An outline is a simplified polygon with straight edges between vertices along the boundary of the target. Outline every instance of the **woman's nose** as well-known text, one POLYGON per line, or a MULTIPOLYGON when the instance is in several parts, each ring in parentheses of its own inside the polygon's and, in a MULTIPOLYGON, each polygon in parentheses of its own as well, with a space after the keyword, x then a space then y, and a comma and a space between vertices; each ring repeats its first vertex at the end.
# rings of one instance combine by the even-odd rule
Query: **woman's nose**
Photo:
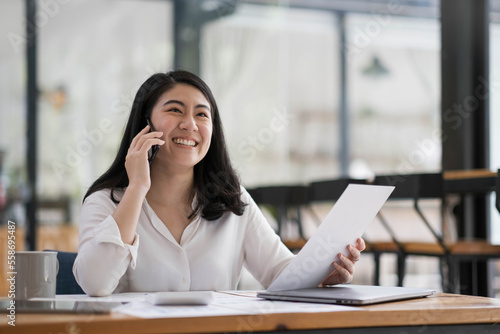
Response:
POLYGON ((189 115, 185 115, 182 119, 180 124, 180 128, 185 130, 192 131, 197 131, 197 125, 193 116, 189 115))

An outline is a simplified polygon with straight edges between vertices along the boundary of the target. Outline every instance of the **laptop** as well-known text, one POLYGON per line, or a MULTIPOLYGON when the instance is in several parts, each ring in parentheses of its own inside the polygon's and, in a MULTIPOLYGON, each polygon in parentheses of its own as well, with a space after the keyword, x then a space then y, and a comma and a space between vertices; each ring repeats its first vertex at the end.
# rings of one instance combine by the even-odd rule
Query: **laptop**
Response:
POLYGON ((434 294, 436 290, 416 288, 394 287, 363 285, 354 285, 345 284, 325 287, 319 287, 306 289, 288 290, 272 292, 267 291, 258 293, 258 297, 271 300, 321 303, 332 304, 355 305, 355 306, 417 298, 429 296, 434 294))
POLYGON ((382 186, 350 184, 343 193, 314 234, 290 263, 273 282, 265 292, 259 292, 258 297, 276 300, 302 301, 357 305, 361 305, 428 296, 436 291, 428 289, 413 289, 398 287, 344 285, 329 287, 318 287, 321 282, 330 274, 333 268, 331 263, 338 260, 338 253, 348 256, 347 244, 355 244, 357 238, 361 237, 368 226, 373 220, 394 189, 390 186, 382 186))

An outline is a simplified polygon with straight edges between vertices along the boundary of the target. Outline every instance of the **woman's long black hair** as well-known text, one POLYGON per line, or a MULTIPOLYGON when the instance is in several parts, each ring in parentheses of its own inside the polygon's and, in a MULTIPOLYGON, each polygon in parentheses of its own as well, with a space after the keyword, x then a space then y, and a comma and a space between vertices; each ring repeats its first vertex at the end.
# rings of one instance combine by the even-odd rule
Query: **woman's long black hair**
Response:
POLYGON ((194 185, 197 201, 197 205, 190 217, 200 213, 206 220, 215 220, 221 217, 224 212, 230 211, 237 215, 243 215, 245 204, 241 200, 240 183, 238 177, 231 164, 227 150, 223 133, 222 125, 217 105, 211 91, 204 81, 192 73, 180 70, 163 73, 157 73, 148 78, 137 91, 118 153, 109 169, 93 183, 86 193, 84 200, 94 192, 104 189, 111 189, 111 199, 116 203, 120 203, 115 197, 115 191, 127 187, 129 182, 125 167, 125 158, 132 140, 147 124, 146 119, 150 117, 153 108, 161 95, 179 83, 191 85, 201 91, 209 102, 212 109, 213 129, 210 147, 206 155, 194 168, 194 185))

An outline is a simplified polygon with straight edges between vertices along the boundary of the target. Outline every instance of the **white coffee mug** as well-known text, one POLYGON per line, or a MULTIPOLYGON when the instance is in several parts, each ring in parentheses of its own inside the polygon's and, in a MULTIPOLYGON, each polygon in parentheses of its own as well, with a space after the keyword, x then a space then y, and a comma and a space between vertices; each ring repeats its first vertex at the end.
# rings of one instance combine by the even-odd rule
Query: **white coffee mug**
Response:
POLYGON ((53 251, 20 251, 15 253, 15 269, 16 273, 15 280, 15 298, 18 300, 24 300, 32 298, 55 298, 56 288, 56 278, 59 268, 59 264, 57 258, 57 252, 53 251))

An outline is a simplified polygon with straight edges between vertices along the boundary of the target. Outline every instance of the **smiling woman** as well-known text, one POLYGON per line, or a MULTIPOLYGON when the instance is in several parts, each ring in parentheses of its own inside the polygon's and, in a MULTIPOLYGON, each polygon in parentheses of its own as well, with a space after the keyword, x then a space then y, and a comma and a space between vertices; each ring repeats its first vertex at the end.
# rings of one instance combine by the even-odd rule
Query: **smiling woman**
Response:
MULTIPOLYGON (((89 189, 84 199, 98 190, 111 189, 111 198, 115 204, 119 202, 114 193, 136 181, 132 174, 136 169, 127 169, 127 162, 130 166, 135 161, 134 156, 139 155, 138 160, 145 180, 138 180, 141 186, 154 187, 157 172, 168 174, 167 160, 176 161, 168 157, 174 146, 174 140, 193 140, 202 144, 203 152, 191 162, 186 162, 187 172, 194 175, 193 183, 198 200, 197 211, 204 207, 203 216, 210 220, 219 218, 226 209, 240 215, 243 211, 242 201, 234 201, 234 195, 240 194, 239 180, 231 165, 228 155, 217 105, 209 88, 201 79, 186 71, 174 71, 166 74, 157 72, 144 82, 137 92, 118 154, 111 166, 89 189), (151 178, 142 161, 146 153, 154 144, 162 146, 151 168, 151 178), (222 171, 225 175, 224 190, 217 190, 217 196, 203 194, 207 184, 213 189, 221 184, 220 177, 213 177, 222 171), (156 131, 148 133, 147 120, 156 131), (169 140, 167 145, 161 138, 169 140)), ((181 171, 176 169, 171 171, 177 174, 181 171)), ((196 146, 196 152, 200 152, 200 147, 196 146)))
MULTIPOLYGON (((86 194, 81 215, 79 252, 73 269, 76 279, 87 294, 100 296, 123 291, 228 290, 236 288, 244 264, 264 287, 268 286, 294 257, 274 232, 246 190, 241 186, 229 160, 217 105, 209 88, 200 78, 186 71, 173 71, 165 74, 159 73, 153 75, 142 85, 136 95, 118 154, 108 171, 95 181, 86 194), (148 152, 155 144, 160 147, 153 161, 148 163, 148 152)), ((354 271, 354 262, 358 260, 365 243, 360 239, 355 246, 348 245, 349 255, 333 265, 332 272, 324 281, 328 284, 351 282, 354 271)))
POLYGON ((167 143, 162 145, 156 158, 159 162, 152 165, 152 172, 159 172, 158 166, 161 166, 162 172, 172 173, 177 173, 181 170, 188 170, 201 161, 206 154, 210 146, 212 131, 212 116, 207 98, 197 89, 192 86, 185 84, 178 84, 170 90, 166 91, 159 99, 156 105, 154 106, 150 117, 152 126, 157 130, 163 132, 163 138, 167 143), (165 168, 171 170, 166 172, 165 168))

